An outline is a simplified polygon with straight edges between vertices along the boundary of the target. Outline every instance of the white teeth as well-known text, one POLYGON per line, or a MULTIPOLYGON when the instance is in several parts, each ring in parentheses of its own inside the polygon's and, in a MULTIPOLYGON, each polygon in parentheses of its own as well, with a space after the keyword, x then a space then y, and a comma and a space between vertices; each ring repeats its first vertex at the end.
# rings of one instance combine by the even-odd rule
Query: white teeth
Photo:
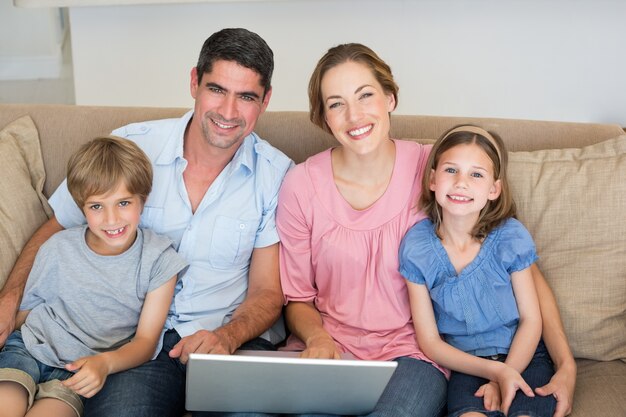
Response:
POLYGON ((450 195, 450 199, 457 201, 470 201, 473 199, 466 197, 460 196, 456 196, 450 195))
POLYGON ((212 120, 214 124, 223 129, 231 129, 237 126, 234 125, 225 125, 218 122, 214 120, 212 120))
POLYGON ((350 136, 356 136, 361 135, 371 130, 373 126, 372 125, 368 125, 368 126, 353 130, 348 132, 350 136))
POLYGON ((123 227, 115 230, 110 230, 104 231, 108 234, 111 235, 115 235, 121 233, 124 229, 123 227))

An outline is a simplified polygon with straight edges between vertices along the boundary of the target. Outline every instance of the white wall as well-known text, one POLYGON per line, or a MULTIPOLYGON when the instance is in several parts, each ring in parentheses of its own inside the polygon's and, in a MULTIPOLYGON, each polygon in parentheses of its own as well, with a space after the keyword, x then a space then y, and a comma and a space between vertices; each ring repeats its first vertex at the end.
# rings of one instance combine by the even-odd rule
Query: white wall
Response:
POLYGON ((65 31, 63 16, 59 8, 26 9, 15 8, 10 0, 0 0, 0 80, 16 80, 59 77, 62 69, 62 53, 61 48, 65 31))
POLYGON ((192 106, 189 90, 189 72, 206 37, 224 27, 247 27, 263 36, 274 50, 276 63, 271 110, 307 110, 306 90, 309 76, 317 60, 330 46, 345 42, 361 42, 371 47, 392 66, 400 88, 400 104, 396 113, 525 118, 531 119, 608 122, 626 125, 626 2, 602 0, 543 1, 539 0, 406 0, 289 0, 140 6, 88 7, 70 8, 76 97, 78 104, 171 106, 192 106))

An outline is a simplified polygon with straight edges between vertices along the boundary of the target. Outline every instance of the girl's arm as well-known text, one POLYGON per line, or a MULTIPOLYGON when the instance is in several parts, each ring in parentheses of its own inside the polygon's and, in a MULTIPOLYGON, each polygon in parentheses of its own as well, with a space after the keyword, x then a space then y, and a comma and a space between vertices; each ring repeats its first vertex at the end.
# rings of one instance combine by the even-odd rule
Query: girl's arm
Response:
POLYGON ((302 353, 301 357, 340 359, 340 352, 334 340, 327 331, 323 328, 322 319, 320 313, 312 303, 290 301, 286 307, 286 319, 288 326, 292 333, 305 343, 306 348, 302 353))
MULTIPOLYGON (((517 389, 521 389, 527 396, 533 396, 533 391, 523 379, 517 370, 502 362, 480 358, 462 351, 450 345, 440 338, 429 293, 425 285, 417 284, 407 281, 411 310, 419 346, 426 355, 437 363, 449 369, 467 374, 481 377, 498 383, 503 394, 502 407, 507 411, 517 389)), ((485 397, 485 407, 488 408, 487 399, 485 397)))
POLYGON ((541 314, 537 295, 530 267, 523 270, 511 273, 511 277, 512 285, 519 314, 519 323, 508 354, 505 363, 511 366, 520 373, 524 371, 530 362, 537 348, 538 343, 541 336, 542 327, 541 314))
POLYGON ((162 332, 174 291, 176 275, 164 284, 148 293, 142 308, 136 333, 132 340, 116 350, 95 355, 81 358, 65 366, 70 371, 77 373, 62 383, 80 395, 89 398, 96 394, 103 386, 108 375, 138 366, 152 358, 162 332))

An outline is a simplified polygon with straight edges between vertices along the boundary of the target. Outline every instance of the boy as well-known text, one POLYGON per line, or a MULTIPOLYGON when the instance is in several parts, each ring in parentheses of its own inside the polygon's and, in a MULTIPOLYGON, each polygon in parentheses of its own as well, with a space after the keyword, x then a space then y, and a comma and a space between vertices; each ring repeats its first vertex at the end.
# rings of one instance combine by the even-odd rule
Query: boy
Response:
POLYGON ((153 358, 160 349, 165 321, 172 298, 177 274, 188 265, 175 251, 169 239, 138 227, 142 210, 152 185, 152 166, 146 155, 131 141, 114 137, 96 138, 82 147, 69 159, 67 181, 71 195, 86 217, 87 225, 67 229, 52 236, 38 252, 17 317, 21 329, 12 333, 0 354, 0 399, 5 415, 18 416, 40 412, 69 416, 82 414, 82 397, 90 398, 102 388, 108 375, 137 366, 153 358))

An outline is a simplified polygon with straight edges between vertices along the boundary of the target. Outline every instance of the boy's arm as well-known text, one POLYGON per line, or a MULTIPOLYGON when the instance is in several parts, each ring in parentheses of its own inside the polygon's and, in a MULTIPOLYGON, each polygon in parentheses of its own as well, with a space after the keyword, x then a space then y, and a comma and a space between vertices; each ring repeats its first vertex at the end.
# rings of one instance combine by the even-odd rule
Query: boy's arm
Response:
POLYGON ((577 370, 575 361, 567 340, 556 301, 553 293, 543 275, 537 266, 533 264, 531 269, 538 296, 542 316, 543 332, 543 339, 556 368, 556 372, 547 385, 537 388, 536 392, 541 396, 554 395, 557 400, 557 406, 553 417, 562 417, 571 413, 576 380, 577 370))
POLYGON ((234 312, 231 320, 223 326, 212 331, 202 330, 184 338, 170 350, 170 357, 179 358, 182 363, 186 363, 190 353, 201 353, 232 354, 241 344, 258 336, 268 329, 279 317, 282 310, 283 299, 279 276, 278 250, 278 242, 270 246, 253 250, 249 274, 249 281, 247 294, 245 299, 234 312))
POLYGON ((0 346, 2 346, 8 337, 16 327, 16 314, 22 298, 27 279, 33 265, 35 257, 41 245, 57 232, 63 229, 54 216, 39 228, 25 245, 12 270, 4 286, 0 292, 0 346))
POLYGON ((116 350, 95 355, 81 358, 65 366, 68 371, 77 372, 71 377, 62 383, 80 395, 89 398, 96 394, 103 386, 108 375, 129 369, 140 365, 150 360, 153 356, 163 329, 173 295, 176 281, 176 275, 164 284, 148 293, 142 308, 136 333, 132 340, 116 350))

